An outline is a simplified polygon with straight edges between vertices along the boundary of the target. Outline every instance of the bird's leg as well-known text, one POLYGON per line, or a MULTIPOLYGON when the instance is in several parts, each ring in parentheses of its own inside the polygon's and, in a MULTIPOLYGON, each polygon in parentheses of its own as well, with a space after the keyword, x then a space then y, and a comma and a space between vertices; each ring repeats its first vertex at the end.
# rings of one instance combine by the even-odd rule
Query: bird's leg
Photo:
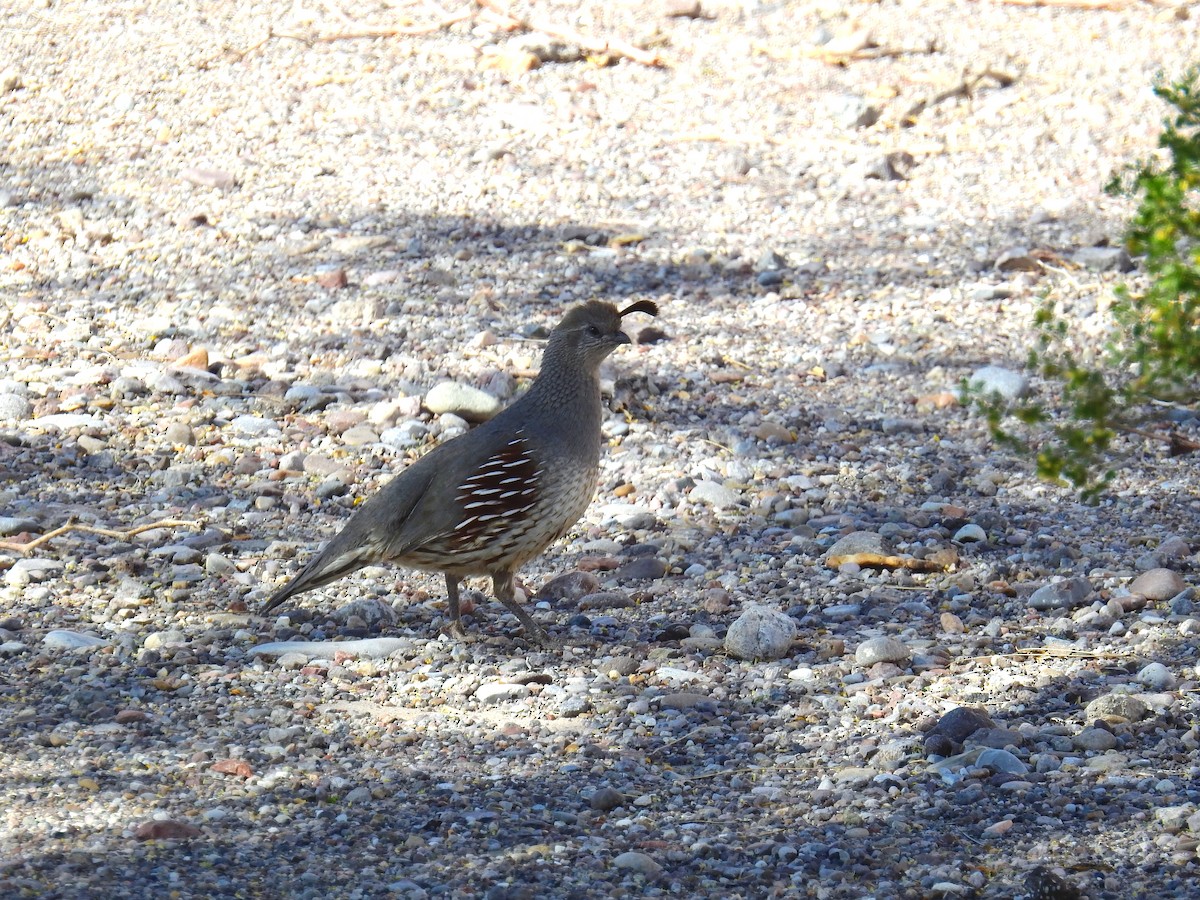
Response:
POLYGON ((460 579, 447 573, 445 577, 449 610, 450 621, 446 628, 446 632, 453 637, 461 639, 465 637, 465 630, 461 622, 459 590, 460 579))
POLYGON ((557 648, 557 643, 532 618, 515 599, 514 584, 514 572, 497 573, 493 577, 493 592, 495 596, 520 622, 524 626, 527 637, 548 648, 557 648))

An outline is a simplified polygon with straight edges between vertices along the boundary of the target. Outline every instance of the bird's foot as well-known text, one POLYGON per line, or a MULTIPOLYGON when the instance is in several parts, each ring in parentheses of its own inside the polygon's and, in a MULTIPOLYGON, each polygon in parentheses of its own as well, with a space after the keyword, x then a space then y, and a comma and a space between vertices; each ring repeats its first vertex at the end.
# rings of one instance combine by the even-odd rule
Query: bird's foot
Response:
POLYGON ((542 628, 535 624, 531 630, 526 622, 525 633, 525 638, 529 641, 538 645, 542 648, 549 651, 560 652, 565 648, 565 644, 561 641, 551 636, 542 628))
POLYGON ((451 622, 440 629, 441 633, 444 634, 454 640, 461 641, 466 641, 470 639, 469 634, 460 619, 451 622))

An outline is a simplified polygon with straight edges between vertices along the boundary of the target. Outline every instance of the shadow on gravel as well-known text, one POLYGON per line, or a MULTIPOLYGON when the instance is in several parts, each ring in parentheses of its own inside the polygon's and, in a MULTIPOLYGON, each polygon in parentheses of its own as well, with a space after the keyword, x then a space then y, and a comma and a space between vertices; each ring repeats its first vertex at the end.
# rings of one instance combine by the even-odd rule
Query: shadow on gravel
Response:
MULTIPOLYGON (((987 888, 958 896, 1024 898, 1022 857, 1065 866, 1092 899, 1125 897, 1124 883, 1152 881, 1173 897, 1187 885, 1169 871, 1130 871, 1117 850, 1142 842, 1155 808, 1181 799, 1146 783, 1170 777, 1181 792, 1194 783, 1180 774, 1148 771, 1098 787, 1086 767, 1049 776, 971 774, 951 785, 916 760, 893 777, 883 769, 824 771, 805 761, 822 739, 805 727, 804 705, 826 700, 782 685, 763 694, 712 701, 672 714, 659 733, 604 733, 587 720, 512 720, 504 713, 458 708, 415 709, 353 700, 314 708, 308 726, 277 729, 253 698, 225 692, 218 707, 197 696, 222 679, 199 679, 190 697, 152 689, 152 672, 114 668, 86 686, 55 681, 3 688, 5 717, 0 745, 9 795, 26 799, 9 808, 0 878, 6 896, 63 897, 175 896, 181 898, 407 896, 585 898, 630 890, 688 896, 756 897, 929 897, 928 887, 887 881, 860 858, 862 844, 893 861, 946 853, 944 877, 960 881, 976 870, 987 875, 987 888), (212 747, 188 717, 194 711, 240 725, 239 745, 212 747), (192 826, 202 832, 189 839, 137 840, 130 832, 153 817, 192 826), (49 793, 63 798, 71 824, 52 833, 39 829, 36 804, 49 793), (644 853, 662 869, 635 876, 613 861, 622 852, 644 853), (212 764, 232 756, 248 764, 252 777, 216 773, 212 764), (423 734, 433 734, 444 749, 437 765, 419 752, 423 734), (71 748, 80 733, 108 735, 80 758, 71 748), (1091 860, 1057 857, 1057 846, 1094 846, 1091 860), (114 727, 115 712, 136 705, 145 718, 114 727), (1005 836, 979 832, 979 821, 1013 822, 1005 836), (1078 790, 1046 790, 1046 776, 1077 782, 1078 790), (774 727, 763 730, 761 715, 776 709, 774 727), (604 801, 592 799, 603 788, 621 792, 604 801), (835 792, 820 785, 830 775, 843 787, 835 792), (247 828, 248 839, 224 836, 247 828), (855 809, 842 809, 850 792, 855 809)), ((1071 715, 1091 692, 1086 671, 1079 677, 1042 677, 1038 689, 991 711, 1037 725, 1071 715)), ((1121 749, 1136 750, 1158 729, 1180 724, 1164 720, 1119 730, 1121 749)), ((869 749, 880 729, 863 719, 857 738, 869 749)), ((299 679, 294 687, 302 693, 317 683, 299 679)))

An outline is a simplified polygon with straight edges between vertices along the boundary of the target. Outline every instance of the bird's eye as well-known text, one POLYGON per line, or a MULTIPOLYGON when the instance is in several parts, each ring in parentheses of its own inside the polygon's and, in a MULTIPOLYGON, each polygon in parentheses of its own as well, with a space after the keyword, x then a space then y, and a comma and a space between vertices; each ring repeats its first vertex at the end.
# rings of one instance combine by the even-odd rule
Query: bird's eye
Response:
POLYGON ((591 337, 597 338, 601 336, 601 331, 599 327, 593 324, 591 324, 586 327, 586 333, 591 337))

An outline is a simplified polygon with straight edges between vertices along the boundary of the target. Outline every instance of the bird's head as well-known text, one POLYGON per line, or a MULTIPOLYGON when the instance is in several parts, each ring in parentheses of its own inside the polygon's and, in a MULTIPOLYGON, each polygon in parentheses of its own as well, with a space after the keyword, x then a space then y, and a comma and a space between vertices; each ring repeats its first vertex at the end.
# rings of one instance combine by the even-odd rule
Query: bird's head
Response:
POLYGON ((581 365, 594 372, 606 357, 619 346, 631 343, 630 338, 622 330, 622 318, 630 313, 641 312, 652 316, 657 315, 657 305, 647 300, 638 301, 621 310, 612 304, 597 299, 572 307, 551 333, 546 353, 547 362, 552 359, 570 360, 576 365, 581 365))

